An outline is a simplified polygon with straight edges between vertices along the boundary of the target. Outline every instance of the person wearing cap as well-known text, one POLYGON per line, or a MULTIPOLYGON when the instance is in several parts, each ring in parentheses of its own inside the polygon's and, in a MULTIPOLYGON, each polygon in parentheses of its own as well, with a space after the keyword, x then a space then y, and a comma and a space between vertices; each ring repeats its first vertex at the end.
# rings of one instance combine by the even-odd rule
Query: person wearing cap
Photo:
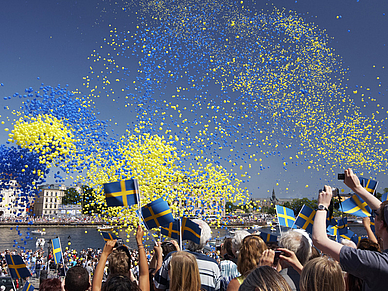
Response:
POLYGON ((332 191, 331 187, 325 185, 325 190, 319 193, 318 202, 318 208, 315 217, 313 228, 313 242, 321 251, 329 255, 334 259, 340 262, 343 270, 351 274, 364 280, 363 290, 369 291, 370 290, 386 290, 388 283, 388 200, 383 203, 361 186, 359 179, 350 168, 345 171, 345 178, 344 183, 363 199, 369 206, 373 210, 377 212, 375 223, 375 231, 377 236, 382 239, 382 253, 374 252, 367 250, 355 249, 341 244, 328 238, 326 232, 326 216, 332 197, 332 191))

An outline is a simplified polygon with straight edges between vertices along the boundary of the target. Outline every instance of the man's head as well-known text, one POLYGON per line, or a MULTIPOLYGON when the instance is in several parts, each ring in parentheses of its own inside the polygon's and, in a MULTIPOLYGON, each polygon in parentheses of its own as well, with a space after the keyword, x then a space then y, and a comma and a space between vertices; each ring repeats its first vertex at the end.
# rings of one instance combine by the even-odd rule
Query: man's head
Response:
POLYGON ((377 211, 376 221, 375 223, 376 234, 380 237, 382 237, 383 234, 382 231, 385 230, 385 232, 388 232, 388 201, 385 201, 381 203, 379 211, 377 211), (376 224, 377 221, 378 224, 376 224))
POLYGON ((75 266, 71 268, 70 268, 67 273, 65 279, 65 283, 64 287, 66 291, 83 291, 87 290, 90 286, 90 279, 88 271, 84 268, 79 266, 75 266))
POLYGON ((244 230, 237 230, 232 240, 232 250, 235 258, 237 258, 240 250, 243 239, 250 234, 248 231, 244 230))
POLYGON ((307 262, 310 256, 311 252, 311 245, 306 237, 301 232, 293 231, 295 230, 290 230, 282 234, 279 243, 279 245, 283 248, 293 251, 300 262, 303 265, 307 262))
POLYGON ((192 219, 192 221, 198 224, 201 230, 200 244, 197 244, 191 241, 188 241, 188 248, 189 250, 194 252, 198 252, 202 251, 206 244, 211 238, 211 230, 209 226, 205 221, 198 219, 192 219))

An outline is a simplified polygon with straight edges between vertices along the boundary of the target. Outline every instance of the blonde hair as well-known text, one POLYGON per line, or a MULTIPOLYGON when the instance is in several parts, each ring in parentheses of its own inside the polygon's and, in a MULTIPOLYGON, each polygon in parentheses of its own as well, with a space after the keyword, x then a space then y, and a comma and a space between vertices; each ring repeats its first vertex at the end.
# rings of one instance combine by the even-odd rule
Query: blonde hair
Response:
POLYGON ((170 264, 170 291, 199 291, 201 288, 201 283, 199 271, 197 263, 195 256, 187 252, 181 251, 172 254, 170 264))
POLYGON ((241 245, 240 252, 238 258, 237 266, 238 270, 243 276, 248 276, 249 272, 255 269, 259 264, 262 254, 267 248, 267 246, 260 236, 256 235, 249 235, 244 238, 241 245))
POLYGON ((331 259, 327 257, 318 257, 309 261, 304 267, 301 274, 300 281, 300 291, 319 291, 323 290, 328 291, 345 291, 345 284, 341 268, 338 263, 331 259))

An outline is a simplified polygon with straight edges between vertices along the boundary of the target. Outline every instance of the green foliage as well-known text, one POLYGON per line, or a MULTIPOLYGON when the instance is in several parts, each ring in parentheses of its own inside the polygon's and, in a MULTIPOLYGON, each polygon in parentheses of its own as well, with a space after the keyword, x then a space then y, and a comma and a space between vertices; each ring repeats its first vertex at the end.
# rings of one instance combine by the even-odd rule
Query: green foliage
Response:
POLYGON ((296 217, 298 215, 303 205, 305 205, 313 209, 316 209, 317 207, 317 199, 311 200, 307 198, 303 198, 299 199, 293 199, 292 202, 287 202, 282 205, 293 210, 296 217))
POLYGON ((262 212, 270 215, 274 215, 276 214, 276 210, 274 206, 263 206, 261 210, 262 212))
POLYGON ((74 188, 69 188, 65 190, 65 194, 63 198, 62 199, 62 203, 63 205, 74 204, 78 204, 82 202, 82 197, 80 193, 74 188))
POLYGON ((107 206, 104 204, 98 202, 98 196, 93 189, 87 186, 82 186, 83 194, 82 213, 87 215, 91 215, 100 214, 104 211, 107 210, 107 206))

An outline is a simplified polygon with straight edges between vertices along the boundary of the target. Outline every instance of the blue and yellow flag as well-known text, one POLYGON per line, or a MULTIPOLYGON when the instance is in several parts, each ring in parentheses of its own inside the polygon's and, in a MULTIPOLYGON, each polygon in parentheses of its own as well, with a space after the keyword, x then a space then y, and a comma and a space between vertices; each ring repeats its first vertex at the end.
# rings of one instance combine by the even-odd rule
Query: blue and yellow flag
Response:
POLYGON ((382 193, 381 201, 383 202, 388 200, 388 192, 383 194, 382 193))
POLYGON ((101 230, 101 233, 103 237, 105 242, 111 240, 119 239, 121 238, 116 235, 108 232, 102 232, 101 230))
POLYGON ((147 229, 156 228, 161 226, 165 226, 174 221, 172 213, 168 203, 161 198, 160 198, 142 207, 142 216, 146 225, 147 229))
MULTIPOLYGON (((182 240, 190 240, 198 244, 200 243, 201 231, 201 229, 198 224, 187 218, 181 218, 181 220, 182 240)), ((164 235, 178 240, 180 235, 179 228, 179 223, 180 225, 179 219, 180 218, 176 219, 167 226, 162 226, 161 229, 161 233, 164 235)))
POLYGON ((139 192, 136 179, 131 179, 129 180, 121 181, 109 183, 104 184, 104 191, 106 198, 106 202, 108 207, 122 206, 124 207, 133 205, 138 203, 138 198, 139 192))
POLYGON ((361 186, 365 188, 367 191, 373 195, 378 185, 378 181, 375 181, 373 180, 360 177, 359 178, 361 186))
POLYGON ((337 226, 336 226, 338 230, 338 234, 340 235, 345 234, 348 232, 348 224, 346 216, 345 218, 342 218, 337 221, 337 226))
POLYGON ((52 243, 53 255, 55 264, 59 264, 62 263, 62 251, 61 247, 60 240, 59 238, 54 238, 53 240, 52 238, 52 243))
POLYGON ((316 212, 316 211, 304 204, 301 210, 296 219, 295 224, 303 229, 304 229, 309 233, 311 234, 312 232, 313 225, 316 212))
POLYGON ((270 242, 277 242, 277 236, 275 235, 273 235, 269 233, 264 232, 260 232, 260 236, 263 240, 263 241, 267 243, 270 242))
POLYGON ((351 237, 351 239, 357 246, 358 244, 361 240, 361 239, 368 238, 367 236, 363 236, 353 235, 355 236, 351 237))
POLYGON ((24 286, 22 290, 23 291, 33 291, 35 289, 33 285, 27 281, 26 281, 24 286))
POLYGON ((24 278, 31 277, 31 274, 23 260, 20 255, 6 255, 6 261, 10 272, 11 278, 24 278))
POLYGON ((339 234, 339 237, 345 238, 346 239, 351 240, 352 238, 355 234, 354 232, 349 229, 348 228, 347 233, 343 234, 339 234))
POLYGON ((355 194, 350 198, 341 203, 343 212, 346 213, 361 217, 365 217, 370 216, 371 210, 367 203, 362 200, 357 194, 355 194))
POLYGON ((283 206, 277 205, 276 204, 276 209, 278 220, 280 226, 293 227, 295 220, 295 218, 293 210, 283 206))

